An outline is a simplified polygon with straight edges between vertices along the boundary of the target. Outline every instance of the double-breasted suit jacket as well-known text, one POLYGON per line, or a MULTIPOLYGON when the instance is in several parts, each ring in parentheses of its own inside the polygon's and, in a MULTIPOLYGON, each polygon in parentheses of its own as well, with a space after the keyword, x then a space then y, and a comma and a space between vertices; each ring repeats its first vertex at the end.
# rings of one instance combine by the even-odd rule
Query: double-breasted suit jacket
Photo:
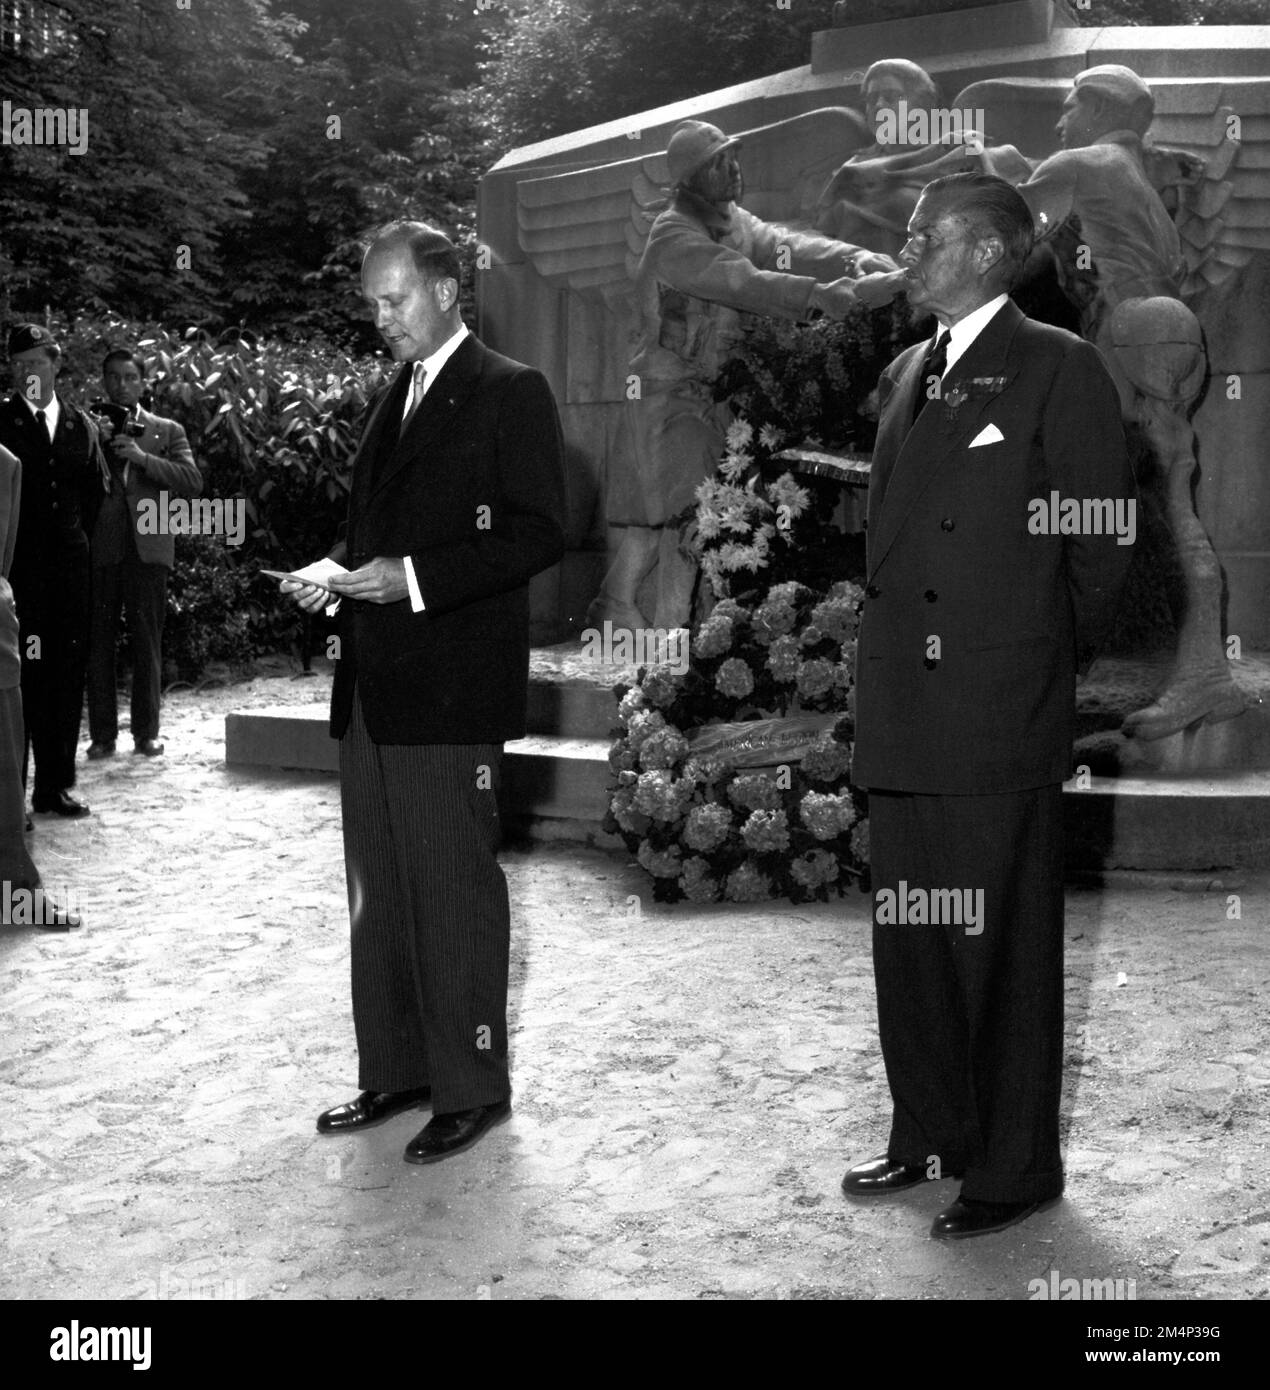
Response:
POLYGON ((353 570, 377 556, 410 556, 426 611, 415 613, 408 599, 387 605, 343 600, 340 613, 341 647, 332 697, 331 734, 340 738, 348 725, 355 682, 368 733, 376 743, 499 743, 524 735, 528 663, 528 581, 563 556, 565 503, 562 441, 554 400, 542 374, 489 350, 470 333, 441 368, 401 436, 394 442, 409 388, 409 369, 400 371, 372 407, 354 465, 347 527, 331 556, 353 570))
POLYGON ((1007 300, 944 377, 940 398, 929 403, 910 429, 914 406, 927 384, 921 379, 925 342, 898 356, 879 381, 880 419, 868 504, 866 598, 857 653, 857 708, 853 779, 863 787, 940 794, 1005 792, 1062 782, 1070 775, 1075 681, 1108 632, 1132 549, 1114 534, 1042 534, 1035 531, 1038 499, 1051 519, 1050 499, 1106 499, 1124 518, 1134 491, 1114 385, 1096 348, 1063 330, 1031 321, 1007 300), (983 432, 1000 437, 970 448, 983 432))

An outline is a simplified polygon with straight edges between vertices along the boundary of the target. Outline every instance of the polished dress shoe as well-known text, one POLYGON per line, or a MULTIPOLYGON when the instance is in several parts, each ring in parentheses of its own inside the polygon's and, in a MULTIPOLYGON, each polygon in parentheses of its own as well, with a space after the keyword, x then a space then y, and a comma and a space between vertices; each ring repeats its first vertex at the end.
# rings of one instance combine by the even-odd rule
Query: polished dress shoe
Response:
POLYGON ((960 1197, 953 1204, 938 1214, 931 1227, 930 1236, 935 1239, 958 1239, 988 1234, 1003 1230, 1026 1219, 1044 1206, 1048 1206, 1059 1199, 1013 1203, 1000 1203, 960 1197))
POLYGON ((340 1134, 368 1128, 381 1122, 400 1112, 428 1103, 431 1096, 431 1088, 426 1086, 409 1090, 393 1092, 364 1091, 354 1100, 324 1112, 317 1118, 317 1131, 324 1134, 340 1134))
POLYGON ((408 1145, 404 1154, 405 1161, 416 1164, 425 1164, 439 1161, 471 1147, 492 1127, 507 1120, 511 1113, 511 1101, 507 1100, 495 1104, 434 1116, 424 1128, 408 1145))
POLYGON ((32 808, 36 813, 52 813, 65 817, 83 817, 91 814, 90 808, 85 804, 63 790, 46 797, 33 797, 32 808))
POLYGON ((911 1166, 891 1161, 885 1154, 871 1160, 855 1165, 848 1170, 842 1181, 842 1190, 848 1196, 886 1196, 928 1182, 926 1165, 911 1166))
POLYGON ((164 754, 164 744, 154 739, 146 739, 137 742, 134 746, 134 754, 140 754, 150 758, 164 754))
POLYGON ((112 740, 107 741, 92 741, 87 750, 87 759, 92 760, 98 760, 114 756, 116 751, 116 743, 112 740))

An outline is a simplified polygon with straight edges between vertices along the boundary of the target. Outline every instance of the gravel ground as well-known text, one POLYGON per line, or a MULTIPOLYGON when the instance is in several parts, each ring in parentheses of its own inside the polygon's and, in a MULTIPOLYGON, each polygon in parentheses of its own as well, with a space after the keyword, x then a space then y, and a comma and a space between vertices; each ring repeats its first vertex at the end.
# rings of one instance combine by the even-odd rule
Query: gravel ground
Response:
POLYGON ((170 693, 163 722, 168 756, 82 765, 80 788, 95 814, 78 824, 37 816, 32 848, 49 887, 75 893, 87 920, 74 935, 0 928, 5 983, 0 1054, 1 1293, 7 1298, 783 1298, 1026 1299, 1034 1277, 1134 1279, 1137 1299, 1270 1298, 1267 1010, 1269 881, 1127 885, 1068 893, 1067 1198, 1012 1231, 952 1246, 926 1239, 930 1218, 957 1193, 948 1181, 872 1206, 847 1204, 837 1189, 844 1166, 885 1146, 887 1095, 874 1026, 867 901, 859 896, 816 907, 653 906, 644 875, 622 855, 552 845, 505 855, 513 905, 513 1119, 464 1156, 424 1169, 403 1164, 400 1153, 427 1116, 407 1113, 358 1138, 319 1138, 315 1114, 356 1093, 337 784, 333 777, 228 771, 222 762, 224 714, 235 708, 326 699, 325 679, 293 680, 278 665, 249 683, 170 693))

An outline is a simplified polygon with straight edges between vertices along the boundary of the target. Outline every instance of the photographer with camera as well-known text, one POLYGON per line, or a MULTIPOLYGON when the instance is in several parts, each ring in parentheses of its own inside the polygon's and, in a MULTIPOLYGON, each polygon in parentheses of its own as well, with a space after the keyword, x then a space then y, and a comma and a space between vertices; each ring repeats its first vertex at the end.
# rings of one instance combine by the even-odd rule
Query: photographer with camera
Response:
POLYGON ((34 757, 33 811, 77 818, 89 814, 89 808, 71 795, 84 694, 89 601, 89 536, 111 481, 95 427, 86 414, 57 395, 55 388, 60 348, 49 329, 30 322, 13 327, 7 342, 14 394, 0 406, 0 444, 17 456, 21 465, 21 496, 16 545, 10 576, 21 628, 21 685, 25 723, 25 743, 34 757))
POLYGON ((126 608, 132 656, 131 729, 135 753, 157 757, 165 748, 158 740, 161 678, 161 645, 168 575, 174 561, 174 538, 165 525, 167 510, 162 498, 198 496, 203 481, 182 425, 146 411, 139 404, 146 385, 144 360, 131 349, 115 348, 103 360, 103 383, 108 400, 90 405, 101 432, 111 476, 110 495, 103 501, 91 538, 92 594, 88 665, 89 759, 107 758, 115 753, 118 727, 116 693, 116 637, 122 609, 126 608), (159 534, 144 533, 137 524, 139 503, 152 498, 160 521, 159 534))

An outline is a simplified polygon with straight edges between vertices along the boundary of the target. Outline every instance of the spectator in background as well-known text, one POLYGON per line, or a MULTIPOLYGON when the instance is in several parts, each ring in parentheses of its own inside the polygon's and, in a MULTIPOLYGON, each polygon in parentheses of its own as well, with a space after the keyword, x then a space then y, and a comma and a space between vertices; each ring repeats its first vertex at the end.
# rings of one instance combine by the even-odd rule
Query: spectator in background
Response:
POLYGON ((116 637, 122 609, 126 608, 132 656, 131 729, 135 752, 154 757, 165 751, 159 739, 161 652, 168 575, 174 562, 174 537, 165 530, 158 534, 143 533, 137 523, 139 502, 150 498, 160 519, 167 517, 166 498, 197 496, 203 483, 182 425, 146 411, 139 404, 145 388, 144 360, 132 350, 116 347, 103 360, 103 381, 109 404, 93 408, 99 415, 111 477, 111 492, 103 502, 91 535, 92 597, 88 663, 89 759, 107 758, 115 753, 118 728, 116 694, 116 637))
POLYGON ((75 760, 84 697, 89 609, 89 537, 104 495, 110 491, 110 476, 93 423, 83 411, 58 397, 55 385, 60 348, 49 330, 38 324, 20 324, 10 332, 7 348, 15 393, 0 406, 0 442, 22 462, 23 480, 16 546, 10 575, 22 629, 21 679, 26 741, 34 756, 33 810, 69 817, 87 816, 90 808, 69 793, 75 782, 75 760))

